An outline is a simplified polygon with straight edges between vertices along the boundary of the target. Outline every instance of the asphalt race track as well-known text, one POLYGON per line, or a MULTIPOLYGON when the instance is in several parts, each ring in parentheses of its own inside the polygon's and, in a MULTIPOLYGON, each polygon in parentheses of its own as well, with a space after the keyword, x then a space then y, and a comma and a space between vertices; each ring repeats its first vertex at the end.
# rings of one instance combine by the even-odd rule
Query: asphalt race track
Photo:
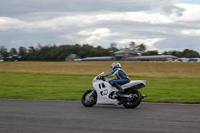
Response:
POLYGON ((142 133, 200 133, 200 104, 181 104, 173 103, 175 104, 149 103, 142 103, 138 108, 134 109, 127 109, 122 106, 101 105, 97 105, 93 107, 83 107, 80 101, 65 101, 43 100, 20 100, 4 99, 0 99, 0 133, 103 133, 101 132, 110 133, 124 133, 122 132, 131 133, 137 132, 142 133))

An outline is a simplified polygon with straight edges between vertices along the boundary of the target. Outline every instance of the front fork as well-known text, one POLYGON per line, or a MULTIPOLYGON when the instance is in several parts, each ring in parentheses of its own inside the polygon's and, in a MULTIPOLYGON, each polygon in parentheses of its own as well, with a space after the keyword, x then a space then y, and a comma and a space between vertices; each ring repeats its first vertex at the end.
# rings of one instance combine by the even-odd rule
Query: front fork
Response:
POLYGON ((88 97, 90 97, 94 94, 95 90, 93 89, 89 89, 86 91, 91 91, 88 95, 88 97))

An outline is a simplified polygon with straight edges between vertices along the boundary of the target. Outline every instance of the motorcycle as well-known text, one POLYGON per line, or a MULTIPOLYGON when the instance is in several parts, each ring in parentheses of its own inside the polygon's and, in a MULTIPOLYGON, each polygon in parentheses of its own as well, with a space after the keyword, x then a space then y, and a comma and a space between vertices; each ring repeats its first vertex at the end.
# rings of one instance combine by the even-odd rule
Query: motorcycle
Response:
POLYGON ((96 76, 93 80, 92 85, 93 83, 93 87, 92 89, 88 89, 83 95, 81 100, 82 104, 86 107, 91 107, 95 105, 96 104, 102 104, 109 105, 107 104, 115 105, 119 105, 124 104, 122 105, 126 108, 135 108, 141 103, 142 99, 146 97, 146 96, 141 94, 138 90, 146 86, 147 85, 147 81, 145 80, 132 80, 128 83, 121 86, 124 91, 125 92, 121 94, 117 93, 118 91, 118 89, 110 84, 108 78, 107 80, 100 78, 104 73, 103 71, 102 73, 96 76))

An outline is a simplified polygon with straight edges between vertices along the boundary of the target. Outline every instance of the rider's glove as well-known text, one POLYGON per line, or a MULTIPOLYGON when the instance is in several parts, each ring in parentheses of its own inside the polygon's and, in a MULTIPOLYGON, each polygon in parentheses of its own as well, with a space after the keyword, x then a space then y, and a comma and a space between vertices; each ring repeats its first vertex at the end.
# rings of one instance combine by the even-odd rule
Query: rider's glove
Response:
POLYGON ((112 85, 114 85, 116 83, 112 80, 111 80, 108 82, 112 85))
POLYGON ((101 76, 100 78, 101 80, 105 80, 104 76, 101 76))

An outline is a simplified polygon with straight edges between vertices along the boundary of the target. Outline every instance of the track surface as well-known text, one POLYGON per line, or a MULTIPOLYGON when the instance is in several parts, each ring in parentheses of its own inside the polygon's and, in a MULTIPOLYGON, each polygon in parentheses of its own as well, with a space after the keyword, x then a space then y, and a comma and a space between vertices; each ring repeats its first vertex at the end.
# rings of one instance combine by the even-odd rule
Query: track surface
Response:
POLYGON ((200 129, 200 104, 172 104, 150 103, 142 103, 138 108, 134 109, 126 109, 122 106, 98 105, 89 108, 83 107, 79 101, 65 101, 43 100, 20 100, 4 99, 0 99, 0 132, 3 133, 103 133, 101 132, 112 133, 134 132, 145 133, 199 133, 200 129))

